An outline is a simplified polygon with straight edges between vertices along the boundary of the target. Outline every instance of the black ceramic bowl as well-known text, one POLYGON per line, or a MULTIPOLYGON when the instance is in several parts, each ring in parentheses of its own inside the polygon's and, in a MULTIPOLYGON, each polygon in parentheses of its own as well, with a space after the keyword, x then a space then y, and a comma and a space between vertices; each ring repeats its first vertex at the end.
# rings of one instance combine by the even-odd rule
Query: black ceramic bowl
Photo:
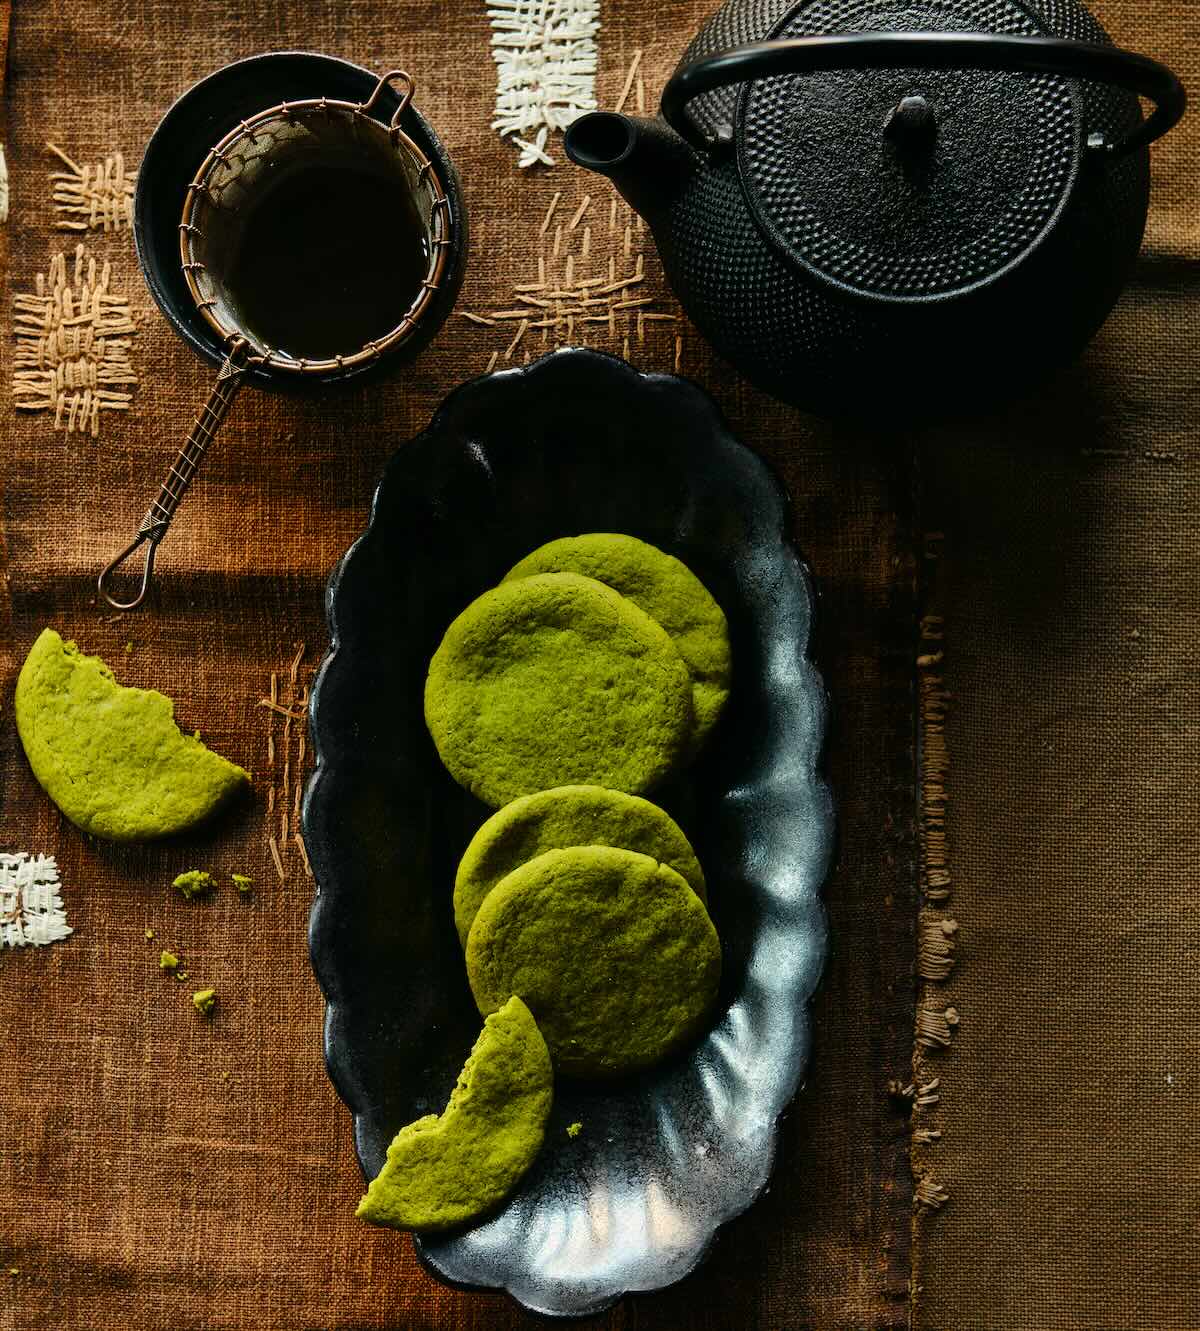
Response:
MULTIPOLYGON (((219 367, 228 349, 200 314, 188 290, 180 265, 178 229, 188 186, 209 150, 242 119, 279 103, 323 96, 351 102, 365 102, 378 82, 378 74, 338 58, 310 52, 273 52, 234 62, 192 86, 167 112, 149 140, 139 172, 134 207, 134 233, 139 261, 151 294, 174 329, 204 358, 219 367)), ((414 334, 379 360, 335 376, 300 376, 251 366, 245 381, 276 390, 316 390, 353 380, 385 374, 418 354, 427 345, 451 311, 463 278, 467 241, 467 221, 460 180, 448 154, 424 118, 410 104, 401 120, 402 129, 433 160, 449 198, 455 223, 444 281, 414 334)), ((381 93, 376 111, 386 121, 395 112, 399 98, 390 86, 381 93)))
POLYGON ((728 615, 734 666, 731 701, 699 762, 653 797, 677 818, 704 864, 712 915, 723 943, 724 975, 710 1030, 677 1058, 619 1084, 558 1083, 545 1148, 504 1208, 463 1231, 418 1239, 417 1254, 440 1278, 454 1284, 506 1289, 526 1307, 557 1316, 594 1314, 628 1291, 656 1290, 684 1277, 706 1254, 719 1227, 752 1205, 769 1181, 778 1121, 802 1078, 810 1045, 808 1004, 821 968, 827 932, 819 893, 833 849, 833 807, 821 766, 827 699, 809 650, 815 596, 808 573, 791 543, 788 498, 766 464, 733 436, 710 398, 682 378, 640 374, 616 357, 564 349, 530 365, 474 380, 451 393, 424 432, 395 452, 375 496, 369 528, 348 553, 329 584, 328 609, 333 644, 314 686, 309 718, 319 760, 303 808, 303 833, 319 891, 309 924, 312 961, 327 1002, 325 1046, 329 1075, 354 1116, 357 1151, 367 1177, 374 1177, 399 1126, 443 1107, 480 1027, 453 921, 452 886, 458 857, 489 811, 454 784, 437 757, 424 723, 421 697, 429 660, 451 619, 531 549, 557 536, 590 531, 626 531, 677 555, 700 576, 728 615))

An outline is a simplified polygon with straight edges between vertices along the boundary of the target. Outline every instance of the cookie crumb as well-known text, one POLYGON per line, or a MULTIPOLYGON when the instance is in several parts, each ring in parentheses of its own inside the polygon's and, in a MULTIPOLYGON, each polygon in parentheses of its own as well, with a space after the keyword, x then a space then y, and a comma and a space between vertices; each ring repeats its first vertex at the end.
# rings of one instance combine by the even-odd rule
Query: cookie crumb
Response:
POLYGON ((187 900, 211 892, 215 887, 215 882, 211 874, 205 871, 191 870, 180 874, 173 881, 172 886, 178 889, 187 900))

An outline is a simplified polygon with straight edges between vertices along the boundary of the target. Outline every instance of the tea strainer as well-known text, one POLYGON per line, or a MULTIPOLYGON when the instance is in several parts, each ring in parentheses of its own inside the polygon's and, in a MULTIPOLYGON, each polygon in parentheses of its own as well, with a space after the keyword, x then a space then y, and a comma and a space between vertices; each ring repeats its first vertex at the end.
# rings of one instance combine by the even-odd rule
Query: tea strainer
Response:
POLYGON ((412 98, 414 85, 409 74, 396 69, 381 76, 367 101, 356 103, 323 97, 279 103, 240 122, 209 151, 188 187, 179 226, 180 265, 197 310, 227 350, 211 392, 130 544, 105 567, 97 582, 107 604, 124 611, 143 603, 151 584, 157 548, 251 366, 265 370, 285 384, 336 380, 393 352, 412 337, 442 283, 456 223, 446 188, 436 166, 400 125, 412 98), (247 224, 267 188, 275 188, 281 179, 332 161, 396 173, 405 186, 423 226, 427 265, 410 302, 387 333, 320 360, 293 354, 284 346, 270 346, 245 323, 227 279, 247 224), (118 600, 110 590, 111 577, 144 545, 146 549, 140 585, 132 600, 118 600), (383 94, 395 82, 401 102, 386 123, 371 114, 383 94))

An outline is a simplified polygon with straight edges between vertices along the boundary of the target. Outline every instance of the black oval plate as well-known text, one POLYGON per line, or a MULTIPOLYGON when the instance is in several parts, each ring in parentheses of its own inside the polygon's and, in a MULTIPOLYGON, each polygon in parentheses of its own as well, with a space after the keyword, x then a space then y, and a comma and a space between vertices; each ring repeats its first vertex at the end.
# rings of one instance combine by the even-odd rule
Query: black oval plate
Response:
POLYGON ((799 1085, 810 1046, 807 1006, 822 967, 827 931, 819 894, 833 846, 833 805, 820 768, 827 707, 824 687, 807 653, 814 604, 810 579, 790 541, 787 495, 764 463, 732 436, 711 399, 684 379, 639 374, 623 361, 587 350, 563 350, 524 367, 474 380, 450 394, 426 431, 394 454, 375 496, 370 523, 330 580, 327 605, 332 641, 310 701, 318 765, 305 793, 303 833, 319 891, 309 921, 312 962, 326 999, 325 1052, 330 1077, 354 1116, 356 1149, 365 1174, 374 1177, 399 1126, 443 1107, 480 1027, 453 924, 450 893, 457 859, 488 810, 459 789, 444 771, 425 729, 421 705, 427 664, 450 620, 519 558, 550 538, 590 531, 628 532, 679 556, 703 579, 729 616, 735 672, 731 701, 706 753, 675 788, 657 794, 688 832, 704 867, 726 969, 712 1030, 694 1049, 635 1080, 603 1088, 560 1082, 543 1152, 505 1209, 470 1230, 415 1240, 425 1266, 452 1284, 505 1289, 529 1309, 561 1317, 598 1312, 629 1291, 659 1289, 685 1276, 703 1258, 718 1227, 747 1208, 768 1184, 779 1117, 799 1085))

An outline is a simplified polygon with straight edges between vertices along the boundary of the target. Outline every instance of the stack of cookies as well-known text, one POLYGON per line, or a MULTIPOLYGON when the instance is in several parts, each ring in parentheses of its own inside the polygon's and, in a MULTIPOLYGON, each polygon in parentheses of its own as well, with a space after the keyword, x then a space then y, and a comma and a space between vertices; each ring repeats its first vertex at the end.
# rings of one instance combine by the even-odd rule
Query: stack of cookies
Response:
POLYGON ((477 598, 450 626, 431 663, 425 693, 425 718, 441 759, 457 782, 495 808, 520 796, 568 784, 594 784, 641 795, 651 790, 697 753, 714 726, 729 694, 731 663, 726 618, 705 587, 681 561, 636 538, 613 534, 593 534, 552 541, 517 564, 497 587, 477 598))
POLYGON ((536 550, 457 616, 431 661, 425 692, 426 721, 442 761, 460 785, 499 810, 481 826, 461 859, 454 888, 454 915, 471 989, 486 1024, 481 1042, 496 1051, 487 1060, 525 1116, 482 1132, 462 1106, 470 1063, 445 1113, 403 1128, 358 1213, 376 1223, 436 1229, 490 1209, 511 1190, 540 1145, 554 1073, 607 1080, 650 1067, 696 1038, 716 997, 721 971, 721 946, 708 912, 704 873, 684 833, 664 810, 642 797, 698 753, 728 699, 731 668, 726 618, 703 584, 682 562, 633 537, 605 533, 563 538, 536 550), (494 1180, 463 1203, 461 1177, 450 1208, 428 1164, 458 1158, 462 1141, 469 1141, 470 1177, 494 1180), (487 1032, 500 1019, 522 1023, 521 1058, 505 1071, 504 1045, 487 1032), (512 1168, 516 1141, 525 1167, 512 1168))
POLYGON ((455 911, 460 937, 464 931, 467 975, 480 1012, 486 1016, 516 993, 530 1006, 559 1072, 579 1077, 608 1078, 648 1067, 697 1034, 717 991, 721 963, 720 944, 706 908, 702 871, 683 833, 665 812, 642 798, 593 786, 568 786, 518 799, 488 819, 469 847, 456 876, 455 911))

